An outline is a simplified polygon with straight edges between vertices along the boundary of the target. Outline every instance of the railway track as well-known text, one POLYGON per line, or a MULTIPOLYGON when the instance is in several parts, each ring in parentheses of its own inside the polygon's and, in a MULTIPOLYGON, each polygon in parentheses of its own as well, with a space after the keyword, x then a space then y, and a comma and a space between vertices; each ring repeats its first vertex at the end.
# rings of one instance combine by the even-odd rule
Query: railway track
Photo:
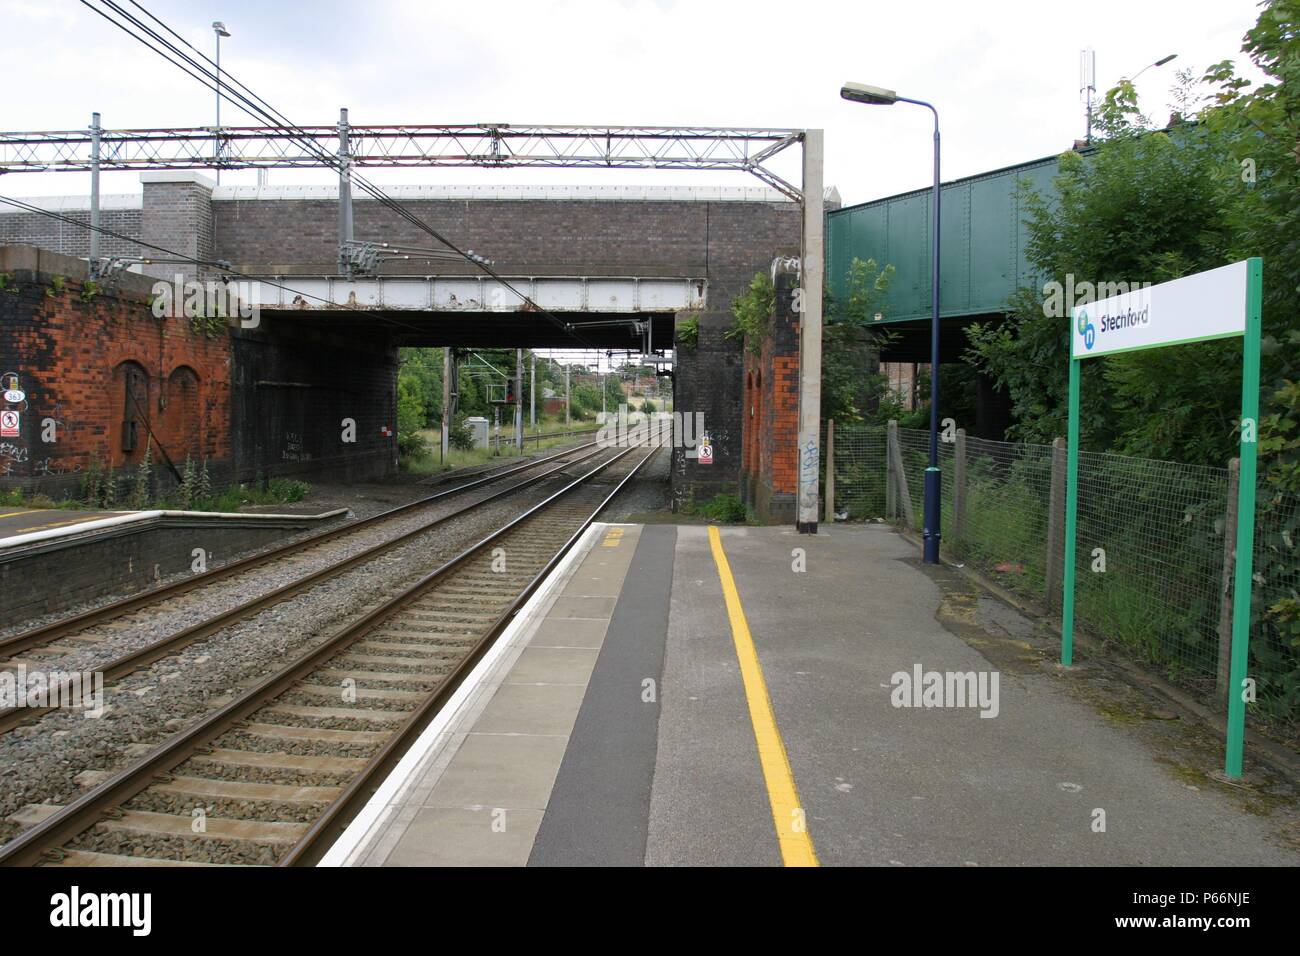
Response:
MULTIPOLYGON (((216 569, 0 640, 0 669, 16 668, 19 664, 44 672, 96 670, 107 684, 175 653, 190 644, 365 563, 437 527, 540 482, 598 454, 593 442, 495 473, 360 520, 234 562, 216 569), (544 470, 446 514, 414 522, 412 526, 296 577, 285 583, 128 651, 94 661, 93 668, 65 666, 67 662, 160 613, 182 610, 187 602, 203 602, 214 587, 258 591, 253 580, 270 563, 296 562, 309 565, 324 549, 364 533, 379 531, 439 502, 487 484, 540 468, 544 470)), ((52 707, 0 707, 0 734, 50 711, 52 707)), ((58 688, 66 700, 72 680, 68 678, 58 688)))
POLYGON ((318 860, 537 587, 587 527, 656 452, 630 448, 594 466, 555 493, 239 695, 230 702, 0 847, 0 865, 121 865, 311 865, 318 860))

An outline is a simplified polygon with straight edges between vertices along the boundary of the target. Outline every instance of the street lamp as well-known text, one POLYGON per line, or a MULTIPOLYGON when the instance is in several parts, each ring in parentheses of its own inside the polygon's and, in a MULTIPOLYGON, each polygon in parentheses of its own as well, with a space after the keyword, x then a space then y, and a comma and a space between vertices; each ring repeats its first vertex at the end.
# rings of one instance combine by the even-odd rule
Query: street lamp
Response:
POLYGON ((220 184, 220 171, 219 158, 221 149, 220 130, 221 76, 220 58, 221 38, 231 36, 223 22, 215 20, 212 24, 216 40, 216 120, 214 157, 217 161, 216 176, 217 183, 220 184))
POLYGON ((929 462, 925 472, 924 495, 923 563, 938 564, 941 538, 940 527, 940 509, 941 477, 938 459, 938 435, 940 335, 940 136, 938 115, 935 107, 927 102, 900 96, 894 90, 849 82, 841 88, 840 95, 844 100, 867 105, 888 106, 900 102, 921 106, 930 110, 934 119, 934 161, 931 206, 931 369, 929 462))
POLYGON ((1134 82, 1143 72, 1154 67, 1159 67, 1164 65, 1176 58, 1178 54, 1171 54, 1148 65, 1140 70, 1132 78, 1128 78, 1130 83, 1134 82))

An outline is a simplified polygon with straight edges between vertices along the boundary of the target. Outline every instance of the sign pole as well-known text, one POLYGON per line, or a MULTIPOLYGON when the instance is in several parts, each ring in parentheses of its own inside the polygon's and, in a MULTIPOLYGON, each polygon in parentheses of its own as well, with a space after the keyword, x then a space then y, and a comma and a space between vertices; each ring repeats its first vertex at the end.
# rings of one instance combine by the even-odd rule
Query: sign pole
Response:
POLYGON ((1245 695, 1253 573, 1254 530, 1256 498, 1262 295, 1262 258, 1250 258, 1247 263, 1247 287, 1246 320, 1243 347, 1242 401, 1239 454, 1240 458, 1232 629, 1225 769, 1227 777, 1241 777, 1244 745, 1245 695))
POLYGON ((1069 417, 1068 421, 1064 551, 1063 574, 1061 664, 1067 667, 1072 665, 1076 555, 1078 472, 1079 444, 1080 361, 1071 355, 1069 371, 1069 417))

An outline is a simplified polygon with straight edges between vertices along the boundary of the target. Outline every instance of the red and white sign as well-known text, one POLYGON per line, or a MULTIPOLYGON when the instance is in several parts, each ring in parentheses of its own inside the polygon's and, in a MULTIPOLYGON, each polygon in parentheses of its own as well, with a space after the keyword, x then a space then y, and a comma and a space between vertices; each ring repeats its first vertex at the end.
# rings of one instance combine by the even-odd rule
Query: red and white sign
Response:
POLYGON ((391 428, 384 424, 381 428, 381 435, 384 437, 392 437, 393 433, 391 428))
POLYGON ((697 455, 697 462, 702 465, 711 465, 713 462, 713 449, 711 443, 702 443, 698 446, 697 455))
POLYGON ((0 412, 0 437, 19 437, 20 433, 19 427, 20 421, 20 413, 15 410, 4 410, 0 412))

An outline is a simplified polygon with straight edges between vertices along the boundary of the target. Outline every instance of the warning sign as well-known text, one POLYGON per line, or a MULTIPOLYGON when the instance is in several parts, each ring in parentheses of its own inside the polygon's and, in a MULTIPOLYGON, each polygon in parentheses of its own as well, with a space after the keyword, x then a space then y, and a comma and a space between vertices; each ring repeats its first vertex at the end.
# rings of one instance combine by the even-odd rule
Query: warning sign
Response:
POLYGON ((19 437, 20 433, 19 429, 20 417, 20 413, 15 410, 4 410, 0 412, 0 437, 19 437))
POLYGON ((698 463, 702 465, 711 465, 713 462, 713 449, 711 443, 702 443, 698 446, 697 457, 698 463))

